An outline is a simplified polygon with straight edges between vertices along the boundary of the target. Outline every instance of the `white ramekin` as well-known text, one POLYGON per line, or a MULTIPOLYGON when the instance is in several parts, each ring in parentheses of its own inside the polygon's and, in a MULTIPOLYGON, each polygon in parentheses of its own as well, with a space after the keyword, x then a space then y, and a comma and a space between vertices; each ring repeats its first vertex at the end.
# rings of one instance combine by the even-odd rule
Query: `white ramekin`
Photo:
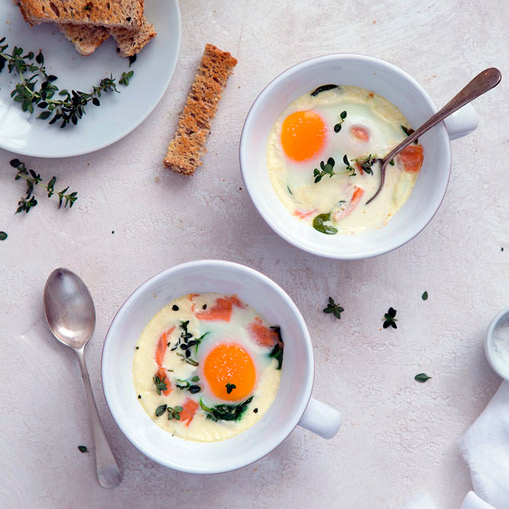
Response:
POLYGON ((139 287, 124 303, 113 320, 105 340, 102 358, 102 380, 105 397, 114 418, 125 435, 139 450, 158 463, 183 472, 211 474, 233 470, 252 463, 270 452, 286 438, 297 424, 326 438, 332 438, 339 430, 341 418, 337 411, 311 397, 314 375, 314 360, 310 336, 302 315, 288 295, 274 282, 257 271, 238 264, 224 261, 196 261, 173 267, 153 277, 139 287), (133 381, 133 357, 137 341, 143 329, 157 311, 174 299, 186 293, 215 292, 237 295, 261 313, 269 322, 280 326, 285 344, 281 383, 275 401, 260 421, 246 431, 225 441, 209 443, 194 442, 174 437, 155 424, 138 402, 133 381))
POLYGON ((272 229, 291 244, 313 254, 336 259, 361 259, 383 254, 399 247, 409 241, 425 228, 440 206, 447 188, 451 165, 450 140, 466 135, 477 127, 477 114, 469 104, 447 119, 445 124, 439 124, 420 139, 424 149, 424 163, 410 198, 385 227, 356 235, 325 235, 304 224, 289 213, 278 198, 271 184, 266 165, 266 148, 270 131, 284 109, 297 98, 321 85, 330 83, 363 87, 382 95, 398 107, 414 127, 418 127, 438 110, 424 89, 410 76, 392 64, 373 57, 351 54, 334 54, 314 58, 295 65, 278 76, 261 92, 253 104, 246 118, 240 141, 240 166, 247 190, 257 210, 272 229))

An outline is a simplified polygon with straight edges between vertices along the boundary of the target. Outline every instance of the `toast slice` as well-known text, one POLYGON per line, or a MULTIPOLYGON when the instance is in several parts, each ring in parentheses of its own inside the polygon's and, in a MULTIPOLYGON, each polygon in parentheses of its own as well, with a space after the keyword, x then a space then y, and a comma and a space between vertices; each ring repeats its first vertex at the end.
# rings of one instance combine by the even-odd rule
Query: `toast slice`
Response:
POLYGON ((33 23, 50 22, 80 24, 92 24, 110 27, 121 27, 126 28, 139 26, 143 23, 144 0, 24 0, 20 0, 21 11, 27 21, 33 23))
POLYGON ((57 24, 58 27, 67 39, 72 42, 79 53, 84 56, 88 56, 94 52, 98 47, 110 37, 108 29, 98 26, 90 25, 62 24, 57 24))
POLYGON ((167 153, 164 159, 164 166, 178 173, 191 176, 197 168, 202 165, 201 158, 206 151, 205 144, 211 129, 211 123, 216 113, 221 96, 226 86, 227 81, 234 68, 237 64, 237 60, 228 52, 224 52, 210 44, 206 44, 204 52, 186 101, 183 110, 180 115, 177 130, 168 147, 167 153))
POLYGON ((119 55, 123 57, 130 57, 140 52, 143 47, 152 39, 157 35, 153 25, 147 21, 147 20, 144 16, 141 26, 134 28, 110 28, 109 32, 116 42, 118 47, 119 55))

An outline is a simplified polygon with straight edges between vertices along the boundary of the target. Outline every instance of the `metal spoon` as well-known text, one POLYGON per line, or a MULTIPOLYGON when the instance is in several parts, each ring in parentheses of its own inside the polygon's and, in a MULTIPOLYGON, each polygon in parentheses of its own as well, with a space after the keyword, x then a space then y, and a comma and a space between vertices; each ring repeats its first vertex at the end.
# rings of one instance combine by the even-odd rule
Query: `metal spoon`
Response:
POLYGON ((441 109, 411 134, 402 142, 398 145, 381 160, 381 178, 379 187, 375 194, 365 203, 368 204, 376 198, 382 189, 385 179, 385 173, 387 165, 395 156, 411 143, 437 124, 465 105, 496 86, 501 80, 502 76, 500 71, 495 68, 488 68, 480 73, 472 80, 449 102, 441 109))
POLYGON ((105 488, 112 488, 118 486, 121 481, 121 473, 105 434, 99 417, 91 386, 84 353, 85 346, 93 334, 96 319, 93 300, 84 282, 74 273, 64 268, 58 268, 50 274, 45 285, 43 298, 45 316, 49 327, 55 338, 65 345, 71 347, 77 354, 91 414, 95 453, 97 477, 100 485, 105 488))

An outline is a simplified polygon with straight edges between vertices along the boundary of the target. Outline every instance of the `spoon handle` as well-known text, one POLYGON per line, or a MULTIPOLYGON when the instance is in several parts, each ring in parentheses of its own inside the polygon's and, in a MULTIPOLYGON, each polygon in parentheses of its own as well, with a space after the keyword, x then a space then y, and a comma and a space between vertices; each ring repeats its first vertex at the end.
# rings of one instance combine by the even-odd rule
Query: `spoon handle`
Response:
POLYGON ((385 173, 387 165, 396 155, 437 124, 468 103, 498 85, 502 77, 501 72, 496 68, 488 68, 483 71, 474 78, 443 107, 384 157, 381 163, 381 175, 379 187, 376 192, 366 203, 366 205, 373 201, 380 193, 384 184, 385 178, 385 173))
POLYGON ((384 162, 392 160, 394 156, 411 143, 437 124, 465 105, 496 86, 500 81, 502 77, 501 72, 496 68, 488 68, 480 73, 474 78, 444 106, 435 114, 410 135, 400 144, 393 149, 388 155, 384 157, 384 162))
POLYGON ((92 424, 95 453, 97 477, 100 485, 105 488, 112 488, 119 485, 122 477, 121 473, 102 426, 91 386, 84 353, 84 347, 75 350, 78 356, 82 376, 87 396, 92 424))

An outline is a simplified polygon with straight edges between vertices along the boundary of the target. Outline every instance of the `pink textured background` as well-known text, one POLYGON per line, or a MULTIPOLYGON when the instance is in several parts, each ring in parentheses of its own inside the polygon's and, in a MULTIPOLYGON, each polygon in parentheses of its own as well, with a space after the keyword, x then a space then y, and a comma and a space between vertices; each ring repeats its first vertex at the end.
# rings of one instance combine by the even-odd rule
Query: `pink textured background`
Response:
POLYGON ((507 166, 509 142, 507 1, 465 2, 460 0, 314 1, 187 1, 182 2, 183 38, 176 74, 159 106, 142 125, 122 141, 95 154, 66 160, 24 159, 44 176, 56 175, 80 194, 72 211, 55 211, 55 204, 45 199, 28 215, 13 215, 23 185, 13 181, 12 154, 0 152, 0 228, 10 235, 0 246, 0 369, 2 384, 0 395, 0 507, 75 507, 360 508, 397 507, 426 490, 440 508, 457 508, 470 486, 469 473, 459 454, 457 440, 488 402, 500 381, 485 361, 482 344, 490 318, 509 302, 509 173, 507 166), (119 305, 143 280, 174 264, 200 258, 220 258, 240 262, 262 271, 283 287, 301 309, 314 339, 317 368, 314 396, 342 410, 345 424, 337 437, 329 442, 298 428, 277 450, 257 463, 234 473, 200 477, 170 471, 148 460, 125 439, 110 416, 100 386, 100 355, 105 332, 119 305), (346 263, 317 258, 286 244, 265 225, 249 200, 238 167, 238 143, 243 120, 258 91, 279 72, 303 59, 331 52, 357 52, 385 58, 416 77, 440 106, 482 69, 495 64, 507 75, 499 88, 474 102, 481 122, 476 133, 453 143, 453 170, 449 191, 438 215, 421 235, 398 251, 372 260, 346 263), (78 272, 89 286, 96 303, 99 324, 86 354, 99 409, 124 473, 122 486, 109 492, 97 486, 93 456, 79 453, 78 444, 92 445, 85 396, 74 356, 52 339, 43 322, 41 295, 46 276, 59 265, 78 272), (190 179, 166 172, 160 165, 205 42, 213 43, 240 59, 213 126, 203 167, 190 179), (340 322, 320 312, 330 294, 346 308, 340 322), (382 315, 390 305, 398 309, 398 330, 380 330, 382 315), (421 386, 412 377, 423 370, 434 378, 421 386), (429 301, 421 301, 422 291, 429 291, 429 301))

